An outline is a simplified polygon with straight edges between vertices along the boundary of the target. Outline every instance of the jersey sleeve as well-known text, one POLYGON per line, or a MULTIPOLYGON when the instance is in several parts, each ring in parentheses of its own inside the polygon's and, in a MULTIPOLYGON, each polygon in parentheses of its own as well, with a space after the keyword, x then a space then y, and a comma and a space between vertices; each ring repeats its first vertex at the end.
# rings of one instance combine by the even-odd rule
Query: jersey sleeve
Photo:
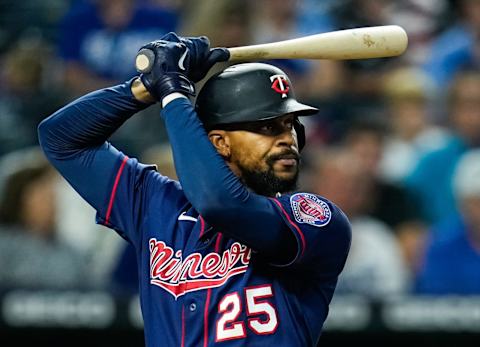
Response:
POLYGON ((125 239, 136 245, 142 240, 142 222, 153 200, 162 208, 157 213, 166 215, 174 213, 185 201, 184 194, 178 182, 158 173, 155 165, 144 165, 134 158, 130 158, 118 150, 108 142, 99 146, 88 148, 60 160, 49 157, 53 165, 69 183, 97 212, 96 219, 97 223, 104 225, 114 230, 125 239))
POLYGON ((271 200, 286 224, 295 236, 298 247, 297 254, 294 260, 285 266, 299 266, 311 268, 317 275, 336 276, 342 271, 349 251, 351 240, 351 230, 349 221, 343 212, 334 204, 325 198, 309 193, 298 193, 291 195, 285 195, 271 200))
POLYGON ((115 167, 109 175, 108 187, 106 193, 102 198, 103 202, 97 201, 96 212, 96 222, 113 229, 124 238, 136 245, 140 244, 142 240, 142 224, 151 209, 152 201, 161 208, 154 212, 160 216, 175 215, 176 211, 186 203, 181 187, 178 182, 158 173, 155 165, 147 165, 139 163, 137 159, 123 155, 118 157, 115 167))

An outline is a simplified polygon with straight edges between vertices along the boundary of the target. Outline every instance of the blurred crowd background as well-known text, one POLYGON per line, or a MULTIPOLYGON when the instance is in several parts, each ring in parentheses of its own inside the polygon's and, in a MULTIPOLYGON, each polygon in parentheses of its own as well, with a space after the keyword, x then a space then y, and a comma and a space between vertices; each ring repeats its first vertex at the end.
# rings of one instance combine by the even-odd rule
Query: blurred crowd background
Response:
MULTIPOLYGON (((280 60, 272 62, 286 71, 291 78, 297 98, 320 109, 319 115, 301 120, 306 124, 308 141, 304 154, 300 188, 332 199, 347 213, 353 227, 353 244, 346 268, 339 281, 337 294, 357 294, 371 300, 380 300, 399 295, 480 295, 480 0, 254 0, 70 0, 0 0, 0 196, 0 289, 104 289, 119 295, 129 295, 137 292, 135 258, 127 243, 113 232, 94 223, 94 213, 49 166, 38 148, 36 126, 44 118, 70 101, 86 92, 125 81, 135 75, 133 60, 140 46, 172 30, 184 36, 207 35, 213 46, 235 46, 276 41, 340 29, 391 24, 401 25, 409 34, 408 51, 399 58, 341 61, 280 60)), ((160 172, 175 178, 168 140, 158 113, 158 107, 154 106, 132 118, 110 139, 116 147, 144 162, 158 164, 160 172)))

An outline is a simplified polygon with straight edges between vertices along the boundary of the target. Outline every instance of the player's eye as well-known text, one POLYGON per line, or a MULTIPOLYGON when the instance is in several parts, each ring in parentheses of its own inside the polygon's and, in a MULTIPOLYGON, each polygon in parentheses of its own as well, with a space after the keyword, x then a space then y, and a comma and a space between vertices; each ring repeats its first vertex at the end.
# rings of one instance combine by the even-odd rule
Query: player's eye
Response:
POLYGON ((266 121, 259 123, 254 123, 249 126, 249 131, 251 131, 268 136, 277 136, 282 133, 286 131, 291 131, 293 128, 293 120, 291 119, 283 121, 276 119, 274 120, 266 121))
POLYGON ((273 132, 275 130, 275 126, 271 124, 265 124, 267 125, 263 125, 260 130, 263 132, 273 132))

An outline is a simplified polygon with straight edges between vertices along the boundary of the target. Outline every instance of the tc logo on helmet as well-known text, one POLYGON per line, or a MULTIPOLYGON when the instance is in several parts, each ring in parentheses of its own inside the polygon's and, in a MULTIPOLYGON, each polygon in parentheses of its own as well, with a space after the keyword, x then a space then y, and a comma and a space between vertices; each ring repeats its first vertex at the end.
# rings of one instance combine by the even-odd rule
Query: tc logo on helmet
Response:
POLYGON ((272 83, 271 88, 276 92, 282 95, 282 98, 286 98, 290 88, 287 80, 285 76, 280 74, 276 74, 276 75, 269 76, 272 83))

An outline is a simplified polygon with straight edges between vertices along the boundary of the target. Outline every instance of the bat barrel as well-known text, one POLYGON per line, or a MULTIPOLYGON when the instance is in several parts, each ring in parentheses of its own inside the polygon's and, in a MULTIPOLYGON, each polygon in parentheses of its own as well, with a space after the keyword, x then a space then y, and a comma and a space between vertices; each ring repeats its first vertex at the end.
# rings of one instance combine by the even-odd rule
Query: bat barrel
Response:
POLYGON ((398 56, 404 52, 408 43, 408 38, 404 29, 395 25, 383 26, 369 27, 335 31, 289 40, 272 43, 241 47, 229 48, 231 61, 272 59, 323 59, 340 60, 376 58, 398 56))

